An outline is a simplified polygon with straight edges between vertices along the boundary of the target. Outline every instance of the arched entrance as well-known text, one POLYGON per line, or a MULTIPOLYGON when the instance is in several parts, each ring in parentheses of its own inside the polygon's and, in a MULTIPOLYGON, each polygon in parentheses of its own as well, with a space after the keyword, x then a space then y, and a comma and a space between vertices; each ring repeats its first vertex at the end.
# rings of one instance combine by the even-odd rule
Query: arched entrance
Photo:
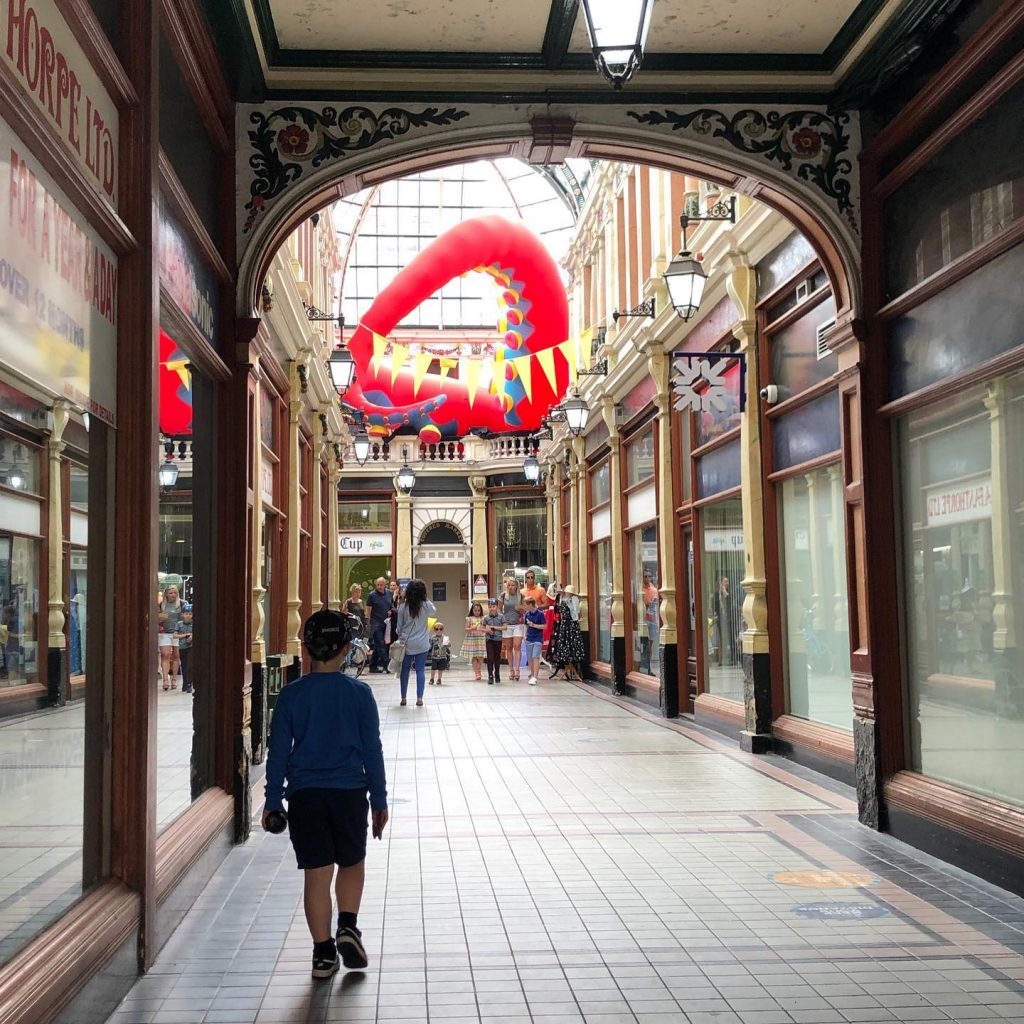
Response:
POLYGON ((366 107, 303 106, 294 104, 240 107, 238 150, 250 167, 238 191, 239 316, 252 317, 271 260, 296 223, 338 198, 380 182, 430 168, 476 159, 517 156, 542 163, 552 155, 641 163, 698 176, 758 200, 784 214, 808 239, 828 273, 837 301, 837 321, 844 324, 858 314, 860 301, 859 238, 859 189, 856 174, 859 134, 857 123, 846 113, 830 114, 823 108, 734 107, 661 109, 575 106, 553 119, 550 111, 527 106, 469 104, 442 110, 432 106, 372 110, 366 107))

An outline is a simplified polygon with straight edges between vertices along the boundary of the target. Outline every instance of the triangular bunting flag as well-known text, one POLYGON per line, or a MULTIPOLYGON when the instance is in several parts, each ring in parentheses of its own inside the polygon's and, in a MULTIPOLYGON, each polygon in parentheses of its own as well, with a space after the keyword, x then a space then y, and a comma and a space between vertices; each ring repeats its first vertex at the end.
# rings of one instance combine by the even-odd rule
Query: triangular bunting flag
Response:
POLYGON ((460 376, 466 380, 468 404, 471 409, 475 401, 481 368, 481 361, 475 358, 469 358, 464 360, 460 360, 460 376))
POLYGON ((518 359, 514 364, 519 372, 519 377, 522 382, 527 401, 532 403, 532 375, 531 371, 532 357, 518 359))
POLYGON ((409 350, 405 347, 397 344, 392 344, 391 369, 391 383, 394 385, 401 369, 409 354, 409 350))
POLYGON ((388 343, 388 339, 379 335, 375 332, 371 332, 373 341, 373 353, 371 361, 371 367, 375 375, 378 372, 381 361, 386 351, 388 343))
POLYGON ((555 365, 555 350, 551 348, 538 351, 535 355, 538 363, 543 371, 553 393, 557 391, 557 381, 555 365))
POLYGON ((414 397, 418 396, 418 392, 433 358, 429 353, 421 352, 416 355, 414 365, 414 370, 413 389, 414 397))
POLYGON ((585 368, 589 368, 591 364, 591 359, 593 336, 593 328, 588 328, 579 335, 579 346, 578 351, 580 364, 585 368))
POLYGON ((458 365, 458 361, 456 360, 442 358, 440 361, 440 379, 443 380, 447 377, 451 369, 458 365))
POLYGON ((576 343, 575 339, 571 339, 564 343, 560 347, 568 363, 569 377, 569 382, 574 385, 578 382, 576 348, 576 343))
POLYGON ((484 359, 481 364, 480 374, 479 387, 485 389, 489 389, 491 384, 495 369, 495 365, 493 359, 484 359))

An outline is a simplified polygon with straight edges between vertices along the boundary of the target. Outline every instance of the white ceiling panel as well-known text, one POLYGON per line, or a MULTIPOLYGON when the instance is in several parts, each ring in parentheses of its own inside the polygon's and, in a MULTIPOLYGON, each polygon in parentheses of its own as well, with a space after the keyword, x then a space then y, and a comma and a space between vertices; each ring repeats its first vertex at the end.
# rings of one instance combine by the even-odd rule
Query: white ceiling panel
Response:
POLYGON ((550 0, 445 0, 330 0, 269 0, 278 40, 284 49, 314 49, 374 51, 495 52, 540 52, 550 10, 550 0))
MULTIPOLYGON (((655 0, 646 51, 650 53, 750 54, 783 53, 820 54, 827 48, 857 6, 856 0, 655 0)), ((583 53, 590 49, 583 13, 577 19, 570 52, 583 53)))

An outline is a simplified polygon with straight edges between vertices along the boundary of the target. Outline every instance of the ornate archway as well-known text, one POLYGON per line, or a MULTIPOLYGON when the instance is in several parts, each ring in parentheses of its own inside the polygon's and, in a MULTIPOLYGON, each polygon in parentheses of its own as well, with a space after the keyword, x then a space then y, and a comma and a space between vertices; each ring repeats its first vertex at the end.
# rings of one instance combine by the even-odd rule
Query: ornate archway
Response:
MULTIPOLYGON (((243 168, 237 195, 240 268, 237 313, 251 317, 270 262, 297 222, 338 198, 385 180, 457 162, 504 156, 537 157, 538 147, 552 148, 551 138, 541 138, 552 122, 550 110, 531 105, 467 104, 442 108, 429 105, 385 108, 265 104, 238 107, 238 150, 243 168)), ((781 212, 809 239, 831 280, 840 320, 857 315, 860 306, 858 153, 861 145, 856 117, 813 106, 718 106, 653 108, 645 104, 589 107, 581 104, 558 111, 563 133, 556 146, 562 155, 642 163, 695 175, 756 199, 781 212)))

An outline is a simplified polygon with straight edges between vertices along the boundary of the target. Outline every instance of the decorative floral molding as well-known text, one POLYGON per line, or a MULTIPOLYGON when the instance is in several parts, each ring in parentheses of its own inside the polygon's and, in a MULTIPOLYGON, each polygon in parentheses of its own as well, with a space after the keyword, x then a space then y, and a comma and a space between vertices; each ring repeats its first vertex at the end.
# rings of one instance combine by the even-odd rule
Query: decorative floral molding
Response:
POLYGON ((326 161, 369 148, 384 140, 395 139, 415 128, 432 126, 442 127, 466 118, 469 112, 452 107, 442 110, 432 106, 415 112, 393 107, 375 113, 367 107, 353 106, 341 110, 327 105, 319 110, 300 106, 288 106, 268 112, 252 111, 249 119, 253 127, 247 134, 254 150, 248 162, 254 173, 250 186, 250 199, 245 205, 248 214, 242 231, 247 233, 268 202, 274 199, 305 173, 306 167, 317 168, 326 161))
POLYGON ((848 156, 852 139, 845 128, 851 118, 845 113, 830 114, 814 110, 797 110, 785 112, 744 109, 732 115, 714 109, 703 108, 685 113, 672 110, 627 113, 640 124, 671 127, 673 131, 689 131, 702 136, 721 139, 742 153, 760 156, 817 188, 835 203, 839 213, 856 229, 850 175, 854 167, 848 156))

